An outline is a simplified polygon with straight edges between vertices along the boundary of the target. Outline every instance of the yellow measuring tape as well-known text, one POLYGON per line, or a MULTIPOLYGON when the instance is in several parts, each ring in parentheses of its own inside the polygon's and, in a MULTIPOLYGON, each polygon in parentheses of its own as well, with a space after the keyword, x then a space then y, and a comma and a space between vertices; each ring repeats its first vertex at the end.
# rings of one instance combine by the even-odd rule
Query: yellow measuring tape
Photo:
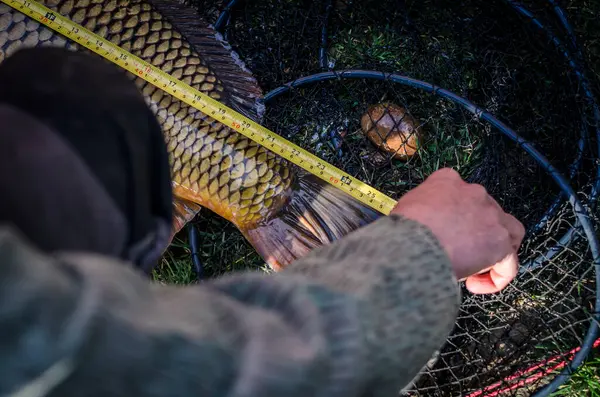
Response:
POLYGON ((7 5, 40 22, 46 26, 163 90, 214 119, 234 129, 243 135, 309 172, 321 178, 332 185, 344 191, 368 206, 386 215, 390 213, 396 204, 394 200, 373 188, 269 130, 259 124, 162 71, 158 68, 88 30, 82 26, 34 1, 18 0, 0 0, 7 5))

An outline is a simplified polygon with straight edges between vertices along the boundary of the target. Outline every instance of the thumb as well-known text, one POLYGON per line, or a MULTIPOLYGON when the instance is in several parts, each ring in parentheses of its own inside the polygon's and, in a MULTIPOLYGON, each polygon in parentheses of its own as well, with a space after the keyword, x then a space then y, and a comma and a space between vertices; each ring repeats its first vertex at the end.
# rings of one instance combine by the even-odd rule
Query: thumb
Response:
POLYGON ((486 273, 473 275, 466 279, 466 286, 469 291, 474 294, 489 294, 498 292, 505 288, 517 275, 519 262, 516 252, 512 252, 494 266, 486 273))

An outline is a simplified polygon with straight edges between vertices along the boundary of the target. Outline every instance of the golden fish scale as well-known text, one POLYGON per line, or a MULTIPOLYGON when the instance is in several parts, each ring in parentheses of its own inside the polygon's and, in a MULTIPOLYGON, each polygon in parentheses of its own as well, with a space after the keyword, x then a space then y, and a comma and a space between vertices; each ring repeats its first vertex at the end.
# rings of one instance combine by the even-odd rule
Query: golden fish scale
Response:
MULTIPOLYGON (((240 226, 250 226, 278 208, 282 202, 282 193, 289 187, 292 177, 286 162, 266 149, 224 125, 209 118, 201 112, 168 94, 142 79, 132 75, 162 127, 168 149, 175 195, 195 202, 214 211, 240 226)), ((220 100, 224 95, 224 86, 200 56, 173 26, 147 2, 132 0, 48 0, 41 3, 101 36, 215 99, 220 100)), ((52 45, 87 51, 6 5, 0 3, 0 62, 19 48, 52 45)))

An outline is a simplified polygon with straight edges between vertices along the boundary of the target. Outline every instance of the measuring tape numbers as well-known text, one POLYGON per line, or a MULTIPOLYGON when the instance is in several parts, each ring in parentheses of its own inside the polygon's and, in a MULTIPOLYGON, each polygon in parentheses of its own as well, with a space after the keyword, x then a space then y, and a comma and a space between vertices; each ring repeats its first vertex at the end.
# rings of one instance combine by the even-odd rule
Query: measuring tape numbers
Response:
POLYGON ((80 25, 35 1, 19 0, 0 0, 1 2, 34 19, 51 29, 112 62, 161 89, 219 122, 232 128, 241 134, 336 187, 349 194, 366 205, 386 215, 395 207, 396 201, 321 159, 223 104, 164 72, 153 65, 128 52, 106 39, 97 35, 80 25))

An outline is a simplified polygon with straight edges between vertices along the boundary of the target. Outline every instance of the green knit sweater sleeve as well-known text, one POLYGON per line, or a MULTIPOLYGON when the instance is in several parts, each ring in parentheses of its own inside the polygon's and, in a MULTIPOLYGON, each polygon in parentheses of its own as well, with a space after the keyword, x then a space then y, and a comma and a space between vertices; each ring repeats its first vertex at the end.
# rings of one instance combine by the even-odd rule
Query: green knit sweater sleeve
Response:
POLYGON ((453 326, 459 305, 459 290, 446 255, 434 237, 424 227, 396 216, 385 217, 326 247, 321 247, 277 274, 240 273, 194 286, 181 287, 152 284, 123 263, 97 256, 72 254, 49 257, 36 251, 10 229, 0 227, 0 330, 0 362, 7 363, 0 372, 0 395, 26 391, 28 396, 206 396, 223 397, 396 396, 417 374, 445 340, 453 326))

